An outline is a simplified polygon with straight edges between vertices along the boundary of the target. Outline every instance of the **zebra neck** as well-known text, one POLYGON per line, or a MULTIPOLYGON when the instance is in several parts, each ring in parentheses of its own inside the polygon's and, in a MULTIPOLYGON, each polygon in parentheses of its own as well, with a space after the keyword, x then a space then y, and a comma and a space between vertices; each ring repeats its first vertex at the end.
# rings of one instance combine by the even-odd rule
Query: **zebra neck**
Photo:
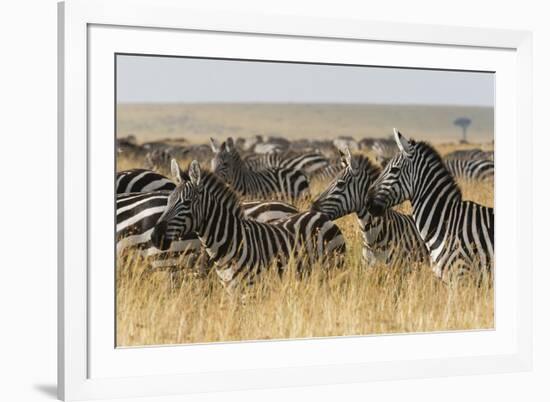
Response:
POLYGON ((232 182, 233 188, 244 195, 249 193, 248 189, 251 177, 255 173, 247 167, 245 163, 239 160, 237 163, 237 166, 234 172, 233 183, 232 182))
POLYGON ((203 216, 202 223, 199 227, 197 232, 202 244, 206 249, 211 258, 215 261, 225 257, 230 259, 236 252, 236 246, 241 243, 243 222, 243 211, 236 194, 230 189, 216 179, 206 185, 205 191, 202 201, 203 216))
POLYGON ((411 197, 412 213, 416 227, 420 235, 427 247, 431 250, 435 244, 440 245, 445 240, 449 217, 456 205, 461 203, 462 198, 461 193, 454 180, 446 170, 444 170, 438 174, 434 174, 430 180, 425 181, 423 186, 419 189, 413 189, 413 196, 411 197))
POLYGON ((230 260, 237 252, 237 246, 242 242, 243 234, 243 222, 234 212, 224 208, 220 208, 211 212, 205 217, 204 222, 198 234, 202 244, 206 248, 207 252, 212 259, 217 262, 221 260, 230 260))

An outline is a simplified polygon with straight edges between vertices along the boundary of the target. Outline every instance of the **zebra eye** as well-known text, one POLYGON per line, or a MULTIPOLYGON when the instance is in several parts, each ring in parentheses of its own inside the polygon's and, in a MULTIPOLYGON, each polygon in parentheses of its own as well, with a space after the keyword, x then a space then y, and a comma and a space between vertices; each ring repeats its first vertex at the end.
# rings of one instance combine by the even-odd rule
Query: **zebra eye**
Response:
POLYGON ((393 174, 398 174, 400 170, 398 167, 391 167, 390 169, 390 173, 393 174))

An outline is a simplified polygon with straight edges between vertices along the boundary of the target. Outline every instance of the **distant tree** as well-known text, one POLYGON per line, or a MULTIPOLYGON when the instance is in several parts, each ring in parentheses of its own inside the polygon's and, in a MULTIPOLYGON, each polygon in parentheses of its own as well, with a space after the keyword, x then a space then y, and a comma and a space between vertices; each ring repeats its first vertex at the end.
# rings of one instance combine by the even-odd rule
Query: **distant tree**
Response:
POLYGON ((467 137, 466 132, 467 134, 467 129, 471 123, 471 119, 464 117, 459 117, 461 118, 457 118, 454 122, 454 125, 458 126, 462 128, 462 138, 461 142, 466 143, 467 141, 467 137))

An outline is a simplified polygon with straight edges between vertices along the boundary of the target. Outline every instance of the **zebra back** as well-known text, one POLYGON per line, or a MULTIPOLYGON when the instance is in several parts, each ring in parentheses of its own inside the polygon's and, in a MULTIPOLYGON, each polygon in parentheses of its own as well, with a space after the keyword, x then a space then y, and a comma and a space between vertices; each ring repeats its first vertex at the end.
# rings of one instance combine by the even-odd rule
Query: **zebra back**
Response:
POLYGON ((446 159, 444 162, 445 166, 454 177, 469 180, 476 180, 480 181, 491 180, 494 178, 494 163, 492 160, 484 159, 475 159, 471 160, 461 159, 446 159))
POLYGON ((144 192, 167 190, 173 190, 175 187, 175 183, 165 176, 159 173, 146 169, 132 169, 119 172, 116 175, 116 194, 144 192))
POLYGON ((457 150, 449 153, 444 156, 444 159, 453 160, 458 160, 456 159, 465 160, 474 160, 478 159, 485 160, 493 160, 494 155, 492 151, 484 151, 480 149, 470 149, 468 150, 457 150))

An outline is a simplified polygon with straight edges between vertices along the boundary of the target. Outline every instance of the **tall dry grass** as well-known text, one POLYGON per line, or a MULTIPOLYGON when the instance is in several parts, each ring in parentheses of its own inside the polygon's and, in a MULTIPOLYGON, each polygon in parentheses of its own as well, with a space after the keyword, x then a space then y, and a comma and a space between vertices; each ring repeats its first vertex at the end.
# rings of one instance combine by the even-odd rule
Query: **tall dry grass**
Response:
MULTIPOLYGON (((259 277, 254 285, 233 293, 226 292, 213 271, 206 277, 193 276, 190 269, 180 277, 174 287, 168 272, 147 272, 143 260, 133 255, 118 258, 116 292, 117 346, 130 346, 292 338, 479 329, 494 328, 494 310, 493 287, 488 279, 479 284, 477 277, 466 277, 451 286, 435 278, 428 266, 414 266, 399 270, 379 265, 367 270, 361 263, 361 236, 354 216, 348 216, 336 221, 346 239, 347 251, 343 268, 318 267, 306 278, 296 279, 292 267, 282 277, 269 270, 259 277)), ((493 206, 493 183, 471 183, 459 181, 465 198, 487 205, 493 206)), ((142 162, 120 159, 118 165, 119 170, 134 167, 142 162)), ((314 194, 324 189, 325 183, 314 183, 311 190, 314 194)), ((404 205, 399 209, 410 213, 410 206, 404 205)), ((303 201, 298 207, 305 210, 309 204, 303 201)))

